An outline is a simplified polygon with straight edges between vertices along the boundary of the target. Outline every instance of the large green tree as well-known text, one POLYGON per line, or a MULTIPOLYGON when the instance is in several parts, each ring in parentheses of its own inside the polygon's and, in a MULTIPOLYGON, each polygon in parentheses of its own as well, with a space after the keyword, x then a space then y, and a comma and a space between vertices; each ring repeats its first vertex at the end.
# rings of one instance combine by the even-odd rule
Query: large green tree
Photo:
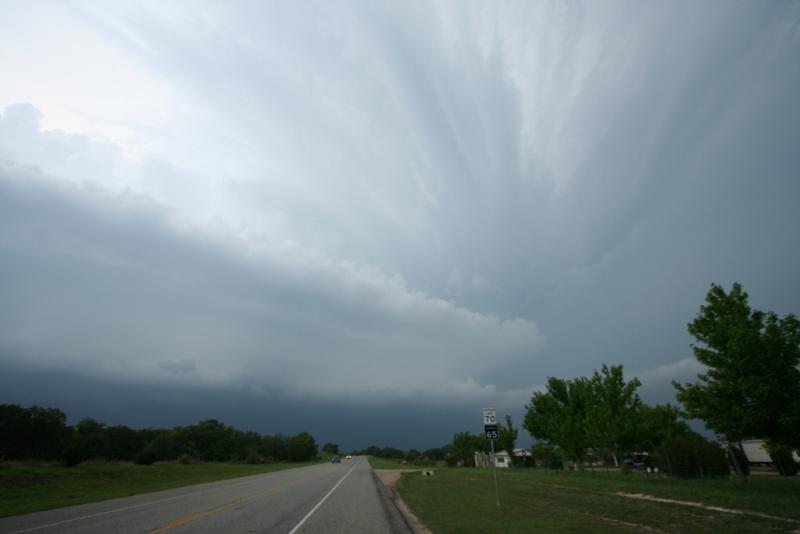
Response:
POLYGON ((692 346, 696 359, 706 367, 707 371, 697 376, 698 382, 681 384, 674 382, 679 399, 689 416, 702 419, 708 427, 724 437, 729 442, 750 438, 765 438, 773 444, 800 447, 800 322, 793 313, 782 318, 773 313, 750 309, 748 295, 737 282, 728 293, 720 285, 712 284, 698 315, 688 326, 689 333, 697 340, 692 346))
POLYGON ((629 381, 624 380, 623 365, 611 366, 603 365, 601 371, 595 371, 590 381, 593 403, 587 410, 587 423, 590 441, 595 448, 603 448, 613 452, 615 463, 619 464, 618 458, 633 448, 637 435, 638 412, 641 406, 641 401, 636 391, 641 384, 637 377, 629 381))
POLYGON ((63 444, 67 439, 71 430, 66 424, 66 416, 61 410, 36 406, 26 408, 11 404, 0 404, 0 457, 8 460, 29 459, 51 460, 57 457, 63 444))
POLYGON ((590 379, 583 377, 567 380, 550 377, 545 392, 534 393, 531 403, 527 405, 524 426, 534 438, 546 440, 562 449, 572 460, 581 461, 587 448, 610 450, 616 459, 635 446, 640 425, 638 414, 642 403, 636 391, 640 385, 639 379, 625 380, 622 365, 608 366, 604 364, 599 372, 595 371, 590 379))
POLYGON ((582 462, 587 448, 593 446, 588 422, 590 412, 595 400, 591 381, 584 377, 568 380, 551 377, 548 380, 545 392, 535 392, 530 403, 526 407, 526 413, 523 426, 535 439, 541 439, 557 446, 574 461, 582 462))

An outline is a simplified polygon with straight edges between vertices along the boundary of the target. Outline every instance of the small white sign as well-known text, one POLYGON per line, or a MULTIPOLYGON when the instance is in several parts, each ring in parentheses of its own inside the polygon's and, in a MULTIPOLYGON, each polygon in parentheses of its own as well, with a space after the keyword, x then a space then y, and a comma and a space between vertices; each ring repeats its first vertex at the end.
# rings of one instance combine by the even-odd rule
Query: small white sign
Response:
POLYGON ((495 408, 483 408, 483 419, 484 425, 495 425, 497 424, 495 408))

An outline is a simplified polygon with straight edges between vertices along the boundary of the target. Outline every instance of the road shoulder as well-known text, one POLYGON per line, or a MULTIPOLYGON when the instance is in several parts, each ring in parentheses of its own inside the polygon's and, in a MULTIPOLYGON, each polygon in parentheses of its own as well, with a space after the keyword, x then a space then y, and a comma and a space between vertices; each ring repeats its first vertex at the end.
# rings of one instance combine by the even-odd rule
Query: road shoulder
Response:
POLYGON ((377 470, 373 469, 372 472, 382 498, 387 499, 394 507, 402 518, 409 530, 415 534, 433 534, 416 516, 406 504, 395 489, 395 485, 404 472, 413 472, 422 471, 419 469, 405 469, 377 470))

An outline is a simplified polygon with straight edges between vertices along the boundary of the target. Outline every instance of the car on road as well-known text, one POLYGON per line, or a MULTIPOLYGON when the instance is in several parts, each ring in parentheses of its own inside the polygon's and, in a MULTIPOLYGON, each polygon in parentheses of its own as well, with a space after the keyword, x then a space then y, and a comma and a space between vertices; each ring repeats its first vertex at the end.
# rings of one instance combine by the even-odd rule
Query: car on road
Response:
POLYGON ((352 456, 348 454, 347 456, 346 454, 346 459, 350 460, 351 458, 352 460, 352 456))
POLYGON ((334 455, 331 459, 331 463, 340 463, 340 458, 338 455, 334 455))

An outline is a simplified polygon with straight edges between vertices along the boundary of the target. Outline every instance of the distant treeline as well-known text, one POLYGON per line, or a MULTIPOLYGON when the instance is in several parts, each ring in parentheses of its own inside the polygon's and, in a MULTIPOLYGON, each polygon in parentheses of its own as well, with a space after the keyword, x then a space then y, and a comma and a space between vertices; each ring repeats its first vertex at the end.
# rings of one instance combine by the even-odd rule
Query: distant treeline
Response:
POLYGON ((193 425, 164 429, 133 429, 124 425, 112 426, 87 418, 72 426, 66 424, 66 415, 59 409, 34 406, 28 408, 3 403, 0 407, 0 460, 27 460, 60 461, 67 465, 75 465, 88 460, 131 461, 141 464, 151 464, 157 461, 180 461, 268 463, 278 461, 302 462, 315 458, 318 454, 316 440, 306 432, 287 437, 280 435, 262 435, 256 432, 239 430, 213 419, 205 420, 193 425))
POLYGON ((422 451, 412 448, 405 450, 400 449, 389 446, 381 447, 372 445, 364 449, 352 451, 354 455, 368 455, 385 459, 404 460, 411 462, 424 464, 427 461, 436 461, 445 460, 453 449, 452 445, 448 444, 441 447, 427 449, 422 451))

